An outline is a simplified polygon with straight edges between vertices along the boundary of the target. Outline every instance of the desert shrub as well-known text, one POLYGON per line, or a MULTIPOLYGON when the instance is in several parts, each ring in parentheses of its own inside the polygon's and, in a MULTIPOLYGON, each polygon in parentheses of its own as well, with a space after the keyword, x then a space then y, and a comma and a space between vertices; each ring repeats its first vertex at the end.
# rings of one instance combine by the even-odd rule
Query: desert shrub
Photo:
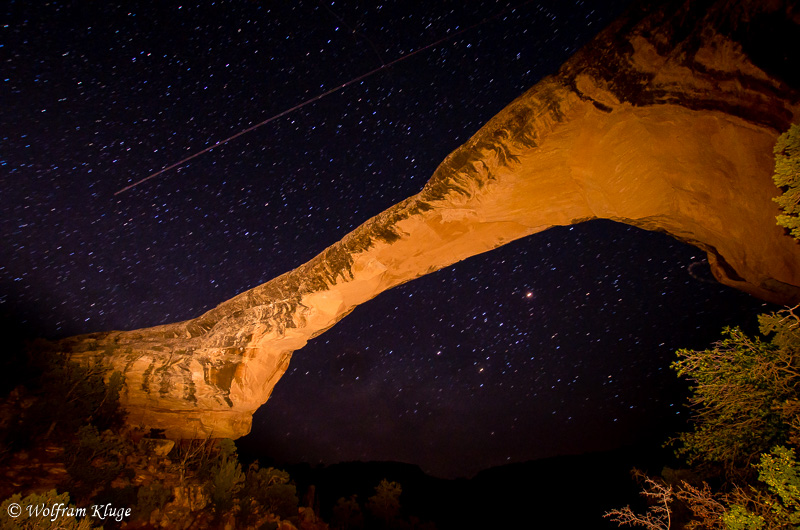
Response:
POLYGON ((147 521, 154 510, 162 509, 171 496, 171 491, 166 487, 158 483, 152 483, 140 487, 137 492, 136 497, 136 506, 134 511, 134 515, 137 519, 147 521))
POLYGON ((245 477, 238 459, 234 442, 229 439, 220 439, 218 459, 214 469, 209 486, 211 501, 213 502, 217 515, 221 514, 233 507, 234 501, 243 486, 245 477))
POLYGON ((770 453, 762 455, 759 463, 755 466, 759 473, 758 479, 765 487, 737 491, 738 495, 730 503, 730 507, 722 517, 723 521, 730 530, 795 529, 800 526, 800 467, 797 463, 794 450, 778 445, 770 453))
POLYGON ((692 384, 690 402, 693 413, 693 430, 679 435, 678 454, 687 458, 689 463, 704 462, 718 463, 728 468, 747 467, 753 458, 775 445, 787 442, 797 423, 797 407, 800 389, 800 322, 790 310, 760 317, 761 330, 764 335, 773 335, 769 342, 757 337, 751 338, 738 328, 726 329, 723 340, 715 344, 714 348, 704 351, 682 350, 678 352, 679 359, 671 366, 692 384))
POLYGON ((0 530, 89 530, 95 528, 88 517, 78 518, 75 506, 70 504, 70 494, 66 492, 60 494, 54 489, 41 494, 34 494, 23 497, 17 494, 5 500, 0 506, 0 530), (60 508, 58 513, 52 513, 53 506, 60 508), (44 508, 48 508, 50 511, 45 512, 44 508), (16 518, 11 516, 19 514, 16 518))
POLYGON ((282 518, 296 516, 298 512, 299 500, 296 487, 291 481, 289 474, 284 471, 273 468, 259 468, 258 462, 254 462, 248 469, 245 480, 244 491, 260 505, 270 512, 282 518))
POLYGON ((673 368, 692 383, 690 402, 693 411, 694 429, 677 437, 680 444, 676 452, 703 475, 714 478, 719 487, 715 490, 704 483, 700 486, 683 482, 669 486, 649 477, 644 494, 657 490, 659 503, 644 514, 637 514, 626 508, 609 512, 606 516, 619 523, 654 528, 670 528, 674 500, 678 501, 693 514, 683 527, 689 530, 772 530, 800 528, 800 469, 792 445, 797 446, 800 441, 800 321, 795 308, 758 317, 764 339, 749 337, 737 328, 724 330, 725 338, 711 349, 703 351, 681 350, 673 368))
POLYGON ((400 511, 400 496, 402 493, 402 488, 399 483, 389 481, 383 478, 375 490, 375 495, 369 497, 366 506, 369 513, 381 524, 385 526, 390 526, 398 519, 400 511))
POLYGON ((800 125, 791 125, 790 129, 780 136, 774 148, 775 162, 775 173, 772 178, 776 185, 783 190, 783 194, 774 199, 781 207, 783 214, 777 216, 777 224, 788 229, 793 237, 800 239, 800 125))
POLYGON ((71 486, 74 490, 77 499, 81 500, 87 498, 97 489, 107 485, 121 473, 122 467, 119 460, 122 453, 124 444, 118 435, 109 430, 100 433, 94 425, 85 425, 78 430, 77 439, 67 445, 65 467, 71 479, 71 486))
POLYGON ((27 382, 25 396, 33 399, 31 405, 18 413, 4 443, 14 449, 28 447, 36 438, 43 437, 47 439, 70 437, 82 426, 88 423, 96 425, 100 431, 120 427, 124 419, 124 413, 119 404, 119 394, 124 384, 124 376, 119 372, 108 373, 110 368, 98 361, 85 366, 69 360, 66 355, 49 349, 47 343, 39 341, 29 347, 29 363, 39 376, 27 382))
POLYGON ((356 495, 352 495, 349 499, 343 497, 338 499, 337 504, 333 507, 332 518, 332 527, 339 530, 351 529, 356 530, 364 527, 364 518, 356 495))
POLYGON ((644 527, 649 530, 670 530, 672 523, 672 505, 675 495, 672 487, 659 480, 646 476, 638 470, 634 470, 634 477, 645 484, 640 494, 647 499, 649 507, 645 513, 634 512, 628 505, 624 508, 612 510, 603 515, 619 525, 644 527))
POLYGON ((214 473, 219 453, 216 441, 210 438, 183 440, 175 444, 170 454, 171 461, 177 462, 181 484, 184 488, 191 477, 204 482, 209 481, 214 473))

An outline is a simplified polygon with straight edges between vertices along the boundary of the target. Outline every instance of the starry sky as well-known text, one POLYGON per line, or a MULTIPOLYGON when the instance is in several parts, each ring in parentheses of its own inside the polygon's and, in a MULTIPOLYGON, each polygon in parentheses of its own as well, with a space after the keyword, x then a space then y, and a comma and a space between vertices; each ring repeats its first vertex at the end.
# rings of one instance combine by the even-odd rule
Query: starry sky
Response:
MULTIPOLYGON (((56 338, 94 331, 141 328, 195 317, 233 296, 300 265, 374 215, 420 190, 441 160, 516 97, 556 68, 627 7, 628 0, 560 0, 481 2, 242 1, 230 2, 18 2, 7 2, 0 29, 0 311, 6 335, 56 338), (120 194, 115 193, 159 170, 298 105, 298 109, 120 194), (301 104, 378 68, 375 73, 308 104, 301 104)), ((242 449, 284 462, 330 463, 353 460, 393 460, 414 463, 436 476, 467 476, 492 465, 614 448, 652 438, 663 439, 686 416, 681 400, 686 390, 667 367, 678 347, 706 347, 726 324, 755 328, 755 315, 771 307, 713 281, 702 252, 664 236, 609 222, 598 221, 537 234, 381 294, 297 353, 268 403, 255 414, 252 433, 238 442, 242 449)))

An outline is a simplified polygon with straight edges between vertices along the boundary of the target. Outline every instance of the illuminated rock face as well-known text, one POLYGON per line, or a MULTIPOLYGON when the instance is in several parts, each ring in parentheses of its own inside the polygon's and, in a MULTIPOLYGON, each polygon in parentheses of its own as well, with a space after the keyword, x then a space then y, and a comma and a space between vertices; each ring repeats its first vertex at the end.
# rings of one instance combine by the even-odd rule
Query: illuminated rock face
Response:
POLYGON ((498 114, 469 141, 446 158, 421 192, 372 218, 303 266, 239 295, 194 320, 135 331, 100 333, 64 339, 58 346, 78 359, 102 357, 127 375, 123 399, 133 424, 165 429, 169 437, 238 437, 249 432, 252 413, 267 400, 294 352, 339 321, 355 307, 386 290, 466 258, 551 227, 604 218, 666 233, 706 251, 717 280, 768 301, 793 304, 800 301, 800 246, 775 224, 777 190, 772 183, 772 149, 778 135, 800 117, 799 95, 778 61, 767 68, 747 55, 749 40, 739 44, 731 36, 746 35, 755 43, 759 26, 796 31, 791 12, 777 2, 721 2, 670 3, 661 9, 637 8, 614 24, 565 64, 557 75, 544 79, 498 114), (762 23, 783 16, 784 25, 762 23))

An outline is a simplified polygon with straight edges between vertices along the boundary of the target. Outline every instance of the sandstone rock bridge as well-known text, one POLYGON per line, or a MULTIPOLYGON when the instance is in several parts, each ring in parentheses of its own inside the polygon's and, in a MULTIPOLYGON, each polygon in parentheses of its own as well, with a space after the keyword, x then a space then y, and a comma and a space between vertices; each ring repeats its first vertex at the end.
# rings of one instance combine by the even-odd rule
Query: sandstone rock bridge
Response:
POLYGON ((358 305, 395 286, 509 242, 556 226, 603 218, 666 233, 705 251, 717 280, 768 301, 791 305, 800 301, 800 245, 775 224, 777 190, 772 183, 773 149, 777 136, 800 118, 797 66, 780 46, 785 39, 795 51, 800 19, 796 5, 782 1, 647 0, 635 5, 552 75, 515 100, 442 162, 422 191, 373 217, 304 265, 237 296, 192 320, 140 330, 97 333, 64 339, 56 345, 80 361, 100 358, 127 376, 122 398, 132 424, 165 429, 169 437, 238 437, 249 432, 253 412, 266 401, 297 350, 338 322, 358 305))

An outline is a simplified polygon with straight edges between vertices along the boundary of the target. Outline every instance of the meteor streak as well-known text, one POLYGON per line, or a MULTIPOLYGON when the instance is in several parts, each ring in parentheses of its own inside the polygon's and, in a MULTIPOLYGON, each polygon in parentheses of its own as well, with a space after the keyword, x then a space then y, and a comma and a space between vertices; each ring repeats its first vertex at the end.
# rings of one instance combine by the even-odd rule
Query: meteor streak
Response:
POLYGON ((533 1, 529 0, 517 6, 504 10, 473 25, 461 29, 421 48, 403 55, 396 59, 320 94, 304 101, 243 130, 229 137, 219 141, 189 156, 121 189, 114 193, 115 197, 174 168, 182 166, 187 162, 197 157, 280 118, 360 81, 428 49, 450 40, 463 33, 521 7, 533 1))

